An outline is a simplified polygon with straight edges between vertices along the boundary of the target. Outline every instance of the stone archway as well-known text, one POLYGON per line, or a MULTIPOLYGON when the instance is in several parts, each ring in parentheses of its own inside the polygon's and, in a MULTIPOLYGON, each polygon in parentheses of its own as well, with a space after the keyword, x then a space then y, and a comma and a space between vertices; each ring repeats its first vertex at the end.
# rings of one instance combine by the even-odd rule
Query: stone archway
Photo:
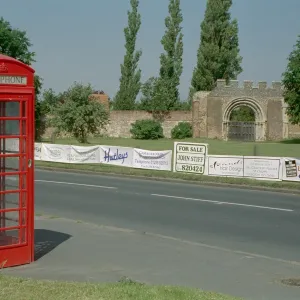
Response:
POLYGON ((251 98, 236 98, 228 103, 223 110, 222 135, 224 140, 229 140, 233 139, 243 141, 262 141, 266 140, 266 125, 267 121, 262 108, 260 104, 255 100, 251 98), (230 119, 232 112, 239 107, 248 107, 254 112, 255 116, 255 121, 247 122, 232 122, 230 119))

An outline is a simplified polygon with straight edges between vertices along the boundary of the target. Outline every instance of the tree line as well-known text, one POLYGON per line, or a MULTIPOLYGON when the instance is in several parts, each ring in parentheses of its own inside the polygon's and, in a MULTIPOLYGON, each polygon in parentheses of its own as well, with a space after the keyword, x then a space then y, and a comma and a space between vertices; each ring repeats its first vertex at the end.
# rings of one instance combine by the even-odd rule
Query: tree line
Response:
MULTIPOLYGON (((217 79, 224 79, 228 81, 236 78, 242 71, 238 35, 238 23, 236 19, 231 19, 230 9, 232 5, 232 0, 207 0, 204 18, 201 24, 200 44, 197 53, 197 61, 192 76, 188 99, 181 102, 179 91, 180 80, 183 68, 183 53, 184 49, 182 28, 183 18, 179 0, 169 0, 168 15, 165 19, 165 31, 161 41, 164 51, 160 57, 160 69, 157 77, 151 77, 142 84, 141 79, 141 71, 139 67, 139 62, 142 56, 142 51, 135 48, 142 21, 138 0, 130 0, 131 8, 128 12, 128 24, 124 31, 126 50, 121 68, 121 73, 118 91, 111 103, 111 108, 117 110, 127 110, 140 109, 154 112, 189 109, 193 95, 198 91, 211 91, 215 86, 217 79), (136 98, 142 93, 140 101, 136 98)), ((42 92, 43 81, 37 73, 35 79, 35 85, 36 99, 35 103, 36 131, 36 139, 40 139, 44 132, 46 126, 53 126, 58 131, 65 131, 70 133, 80 141, 85 142, 89 134, 97 134, 99 128, 104 127, 110 117, 106 109, 90 95, 94 93, 91 86, 74 83, 67 91, 57 94, 51 89, 42 92), (51 115, 49 122, 45 123, 45 116, 51 115)), ((292 124, 300 124, 300 35, 288 59, 288 64, 283 76, 282 82, 284 86, 283 96, 288 106, 287 112, 292 124)), ((13 57, 29 65, 35 62, 35 53, 30 50, 32 46, 26 32, 12 27, 10 23, 0 17, 0 53, 13 57)), ((239 122, 241 117, 251 121, 253 117, 247 109, 243 109, 233 115, 234 120, 239 122)))
POLYGON ((151 111, 165 111, 185 109, 190 109, 193 94, 198 91, 210 91, 214 88, 217 79, 224 79, 228 81, 236 78, 242 71, 238 35, 238 23, 236 19, 231 20, 230 9, 232 5, 232 0, 208 0, 204 18, 201 24, 201 30, 200 43, 197 54, 197 62, 192 75, 190 90, 187 101, 181 101, 179 91, 180 79, 183 69, 183 53, 184 49, 182 28, 183 16, 179 0, 169 0, 168 15, 165 19, 165 32, 161 40, 164 51, 160 57, 160 67, 158 76, 149 78, 145 83, 141 83, 141 71, 138 67, 138 63, 142 55, 142 50, 136 50, 136 43, 139 30, 141 26, 141 16, 138 11, 139 5, 139 0, 130 0, 131 9, 128 13, 128 25, 124 30, 126 51, 121 69, 119 89, 112 103, 113 109, 120 110, 128 110, 139 109, 151 111), (141 91, 142 96, 139 102, 137 98, 141 91))

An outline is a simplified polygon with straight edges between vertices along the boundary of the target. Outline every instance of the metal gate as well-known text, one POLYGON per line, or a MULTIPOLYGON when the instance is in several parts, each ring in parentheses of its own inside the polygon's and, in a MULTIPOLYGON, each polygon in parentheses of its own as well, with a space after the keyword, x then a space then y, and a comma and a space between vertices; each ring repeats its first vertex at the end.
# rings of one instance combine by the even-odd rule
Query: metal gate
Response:
POLYGON ((247 141, 251 142, 256 140, 256 123, 254 122, 229 122, 228 127, 228 139, 231 140, 243 141, 247 141))

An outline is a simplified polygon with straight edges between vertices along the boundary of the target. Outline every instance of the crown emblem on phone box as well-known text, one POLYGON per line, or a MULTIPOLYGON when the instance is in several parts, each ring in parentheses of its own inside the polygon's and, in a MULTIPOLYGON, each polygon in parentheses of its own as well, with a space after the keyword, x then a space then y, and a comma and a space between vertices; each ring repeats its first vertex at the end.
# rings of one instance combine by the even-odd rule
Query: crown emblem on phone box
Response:
POLYGON ((8 71, 8 66, 7 68, 6 64, 2 63, 1 65, 0 63, 0 73, 7 73, 8 71))

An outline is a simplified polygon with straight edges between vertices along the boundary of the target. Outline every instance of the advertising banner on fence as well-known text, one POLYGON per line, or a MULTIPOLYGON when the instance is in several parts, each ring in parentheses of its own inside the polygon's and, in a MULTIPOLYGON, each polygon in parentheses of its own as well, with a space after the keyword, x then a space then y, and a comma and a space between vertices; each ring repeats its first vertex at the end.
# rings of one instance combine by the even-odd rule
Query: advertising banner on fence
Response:
POLYGON ((300 182, 300 158, 282 158, 283 170, 282 180, 287 181, 296 181, 300 182))
POLYGON ((100 163, 100 153, 99 146, 93 146, 89 147, 83 146, 71 146, 70 148, 70 152, 68 158, 69 163, 84 163, 89 164, 100 163))
POLYGON ((99 146, 100 154, 100 163, 121 166, 132 167, 133 153, 133 148, 122 147, 114 146, 101 146, 103 145, 99 146))
POLYGON ((256 179, 279 180, 281 180, 281 158, 271 157, 250 157, 244 156, 244 177, 252 178, 256 179))
POLYGON ((220 176, 243 177, 244 169, 243 156, 230 156, 214 155, 210 155, 208 156, 207 165, 207 174, 211 176, 220 176))
POLYGON ((41 156, 43 161, 47 161, 65 163, 69 163, 69 157, 71 146, 69 145, 49 144, 42 144, 42 154, 41 156))
POLYGON ((193 173, 200 174, 204 174, 205 168, 205 164, 208 146, 208 144, 193 143, 179 142, 174 142, 174 160, 173 171, 176 172, 193 173))
POLYGON ((133 167, 136 168, 147 169, 162 170, 171 171, 172 159, 172 152, 171 150, 167 151, 154 151, 139 149, 135 148, 134 150, 133 148, 133 167))
POLYGON ((34 150, 34 160, 40 161, 42 158, 42 143, 35 143, 34 150))
POLYGON ((19 139, 17 138, 8 138, 4 140, 2 140, 4 144, 4 146, 0 148, 3 149, 5 149, 5 153, 18 153, 19 151, 19 139))

